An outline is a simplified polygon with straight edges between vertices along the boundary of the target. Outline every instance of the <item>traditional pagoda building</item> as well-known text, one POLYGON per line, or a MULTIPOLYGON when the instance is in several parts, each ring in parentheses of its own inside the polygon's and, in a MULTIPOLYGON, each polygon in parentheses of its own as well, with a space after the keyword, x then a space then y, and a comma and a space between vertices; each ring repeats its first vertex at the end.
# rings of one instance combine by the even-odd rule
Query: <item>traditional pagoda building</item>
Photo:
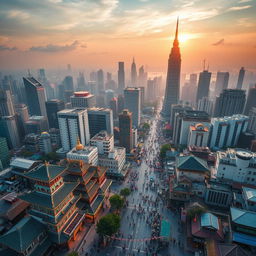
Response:
POLYGON ((52 243, 59 245, 69 245, 70 241, 75 240, 77 233, 81 230, 85 214, 77 208, 77 204, 81 196, 78 194, 74 195, 74 190, 78 187, 78 182, 64 182, 62 175, 66 171, 66 167, 65 167, 46 163, 35 170, 23 175, 34 183, 34 190, 19 197, 22 198, 21 199, 30 203, 31 207, 29 214, 39 220, 46 225, 48 235, 52 243))
POLYGON ((90 222, 94 222, 100 211, 103 205, 104 200, 108 190, 112 182, 112 181, 106 178, 106 174, 107 168, 103 167, 93 166, 86 164, 81 160, 73 160, 67 159, 68 165, 67 163, 67 168, 66 175, 64 179, 69 182, 79 182, 79 185, 75 188, 74 195, 81 195, 80 202, 79 200, 78 205, 81 210, 86 212, 86 221, 90 222))

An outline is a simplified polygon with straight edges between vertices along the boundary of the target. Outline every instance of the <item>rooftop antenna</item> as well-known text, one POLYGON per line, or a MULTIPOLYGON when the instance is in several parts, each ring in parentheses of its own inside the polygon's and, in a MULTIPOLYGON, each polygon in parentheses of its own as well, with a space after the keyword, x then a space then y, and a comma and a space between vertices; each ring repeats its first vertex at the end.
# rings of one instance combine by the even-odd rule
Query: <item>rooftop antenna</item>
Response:
POLYGON ((203 70, 205 70, 205 68, 206 60, 204 58, 203 63, 203 70))

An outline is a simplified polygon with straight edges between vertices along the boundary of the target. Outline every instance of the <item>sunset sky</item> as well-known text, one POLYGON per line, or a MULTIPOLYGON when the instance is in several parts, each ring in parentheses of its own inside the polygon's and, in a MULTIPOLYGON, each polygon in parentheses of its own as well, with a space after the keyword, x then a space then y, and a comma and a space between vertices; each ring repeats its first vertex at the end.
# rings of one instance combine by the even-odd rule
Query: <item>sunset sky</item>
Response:
POLYGON ((180 16, 180 42, 182 58, 182 70, 192 72, 202 69, 202 60, 206 59, 209 63, 212 70, 236 70, 243 66, 248 70, 256 71, 256 0, 250 0, 151 0, 0 0, 0 69, 53 68, 64 68, 68 63, 77 68, 107 68, 111 70, 116 70, 118 61, 125 61, 128 67, 134 55, 138 64, 146 66, 148 71, 165 71, 175 29, 176 17, 180 16))

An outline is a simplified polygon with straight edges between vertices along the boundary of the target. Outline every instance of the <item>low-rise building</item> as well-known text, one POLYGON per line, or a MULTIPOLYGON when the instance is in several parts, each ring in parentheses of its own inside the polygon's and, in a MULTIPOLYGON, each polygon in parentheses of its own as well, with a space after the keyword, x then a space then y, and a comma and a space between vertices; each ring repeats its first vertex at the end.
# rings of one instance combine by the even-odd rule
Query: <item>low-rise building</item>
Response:
POLYGON ((95 136, 90 139, 90 145, 98 148, 98 152, 100 155, 103 154, 108 154, 108 153, 113 151, 114 147, 114 138, 113 134, 106 133, 108 132, 106 131, 102 131, 98 133, 95 136))
POLYGON ((232 193, 231 186, 226 184, 220 183, 213 181, 209 181, 206 187, 205 200, 205 202, 206 204, 218 207, 227 208, 229 207, 232 201, 232 193))
POLYGON ((122 172, 125 166, 126 160, 126 152, 125 148, 121 147, 114 147, 113 151, 111 151, 107 154, 99 155, 98 162, 99 160, 99 166, 103 166, 108 168, 107 173, 108 175, 113 176, 122 176, 122 172))
POLYGON ((244 204, 246 205, 244 205, 246 209, 252 211, 256 211, 256 190, 255 188, 243 187, 242 190, 243 197, 244 199, 244 204))
POLYGON ((207 162, 197 157, 190 155, 188 156, 178 156, 176 159, 176 172, 177 178, 179 181, 181 177, 185 176, 191 180, 192 181, 197 181, 204 182, 206 178, 208 178, 210 174, 210 170, 207 164, 207 162))
POLYGON ((216 168, 217 172, 217 178, 225 180, 229 180, 235 182, 256 185, 256 153, 247 150, 241 149, 229 149, 225 152, 221 151, 217 152, 216 168))
POLYGON ((237 243, 249 246, 251 246, 255 247, 256 245, 256 212, 249 211, 232 207, 230 208, 231 218, 231 222, 233 234, 232 235, 232 240, 237 243))
POLYGON ((85 163, 90 164, 96 166, 98 165, 98 151, 97 147, 93 146, 85 146, 81 144, 79 138, 77 141, 77 145, 72 150, 67 153, 67 159, 70 160, 81 160, 85 163))

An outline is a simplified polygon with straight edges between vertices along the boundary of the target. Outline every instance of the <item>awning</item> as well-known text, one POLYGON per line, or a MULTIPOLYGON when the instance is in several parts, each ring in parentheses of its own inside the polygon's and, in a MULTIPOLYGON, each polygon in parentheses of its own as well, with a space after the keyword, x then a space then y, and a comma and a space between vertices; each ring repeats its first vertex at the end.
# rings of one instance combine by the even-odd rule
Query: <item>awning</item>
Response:
POLYGON ((256 237, 254 236, 244 234, 235 232, 233 234, 233 241, 243 244, 245 244, 251 246, 256 246, 256 237))
POLYGON ((161 223, 161 228, 160 237, 170 238, 171 228, 171 226, 169 222, 165 220, 162 220, 161 223))

